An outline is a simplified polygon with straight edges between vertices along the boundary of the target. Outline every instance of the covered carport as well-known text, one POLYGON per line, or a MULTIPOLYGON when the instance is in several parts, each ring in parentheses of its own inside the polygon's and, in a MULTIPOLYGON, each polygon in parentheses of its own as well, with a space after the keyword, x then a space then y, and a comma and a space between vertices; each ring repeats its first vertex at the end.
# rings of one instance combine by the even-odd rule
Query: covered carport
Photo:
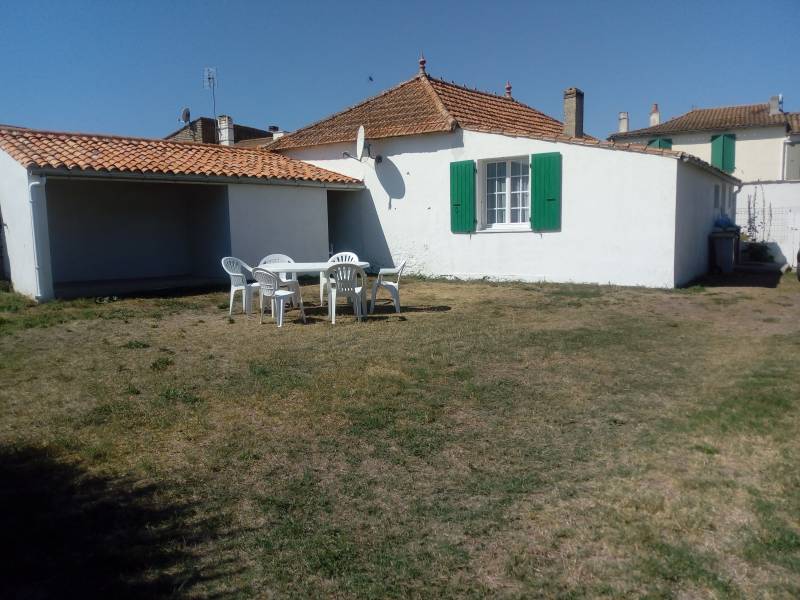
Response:
POLYGON ((224 281, 225 277, 219 266, 220 257, 230 254, 231 246, 227 186, 130 180, 124 181, 78 178, 48 178, 46 185, 49 240, 53 286, 56 297, 120 294, 167 289, 205 287, 224 281))
POLYGON ((225 255, 234 255, 253 265, 268 253, 285 253, 302 262, 327 259, 329 249, 327 195, 330 190, 348 192, 364 190, 362 181, 265 150, 157 140, 0 128, 0 204, 13 289, 41 301, 55 297, 101 296, 202 287, 228 281, 219 261, 225 255))

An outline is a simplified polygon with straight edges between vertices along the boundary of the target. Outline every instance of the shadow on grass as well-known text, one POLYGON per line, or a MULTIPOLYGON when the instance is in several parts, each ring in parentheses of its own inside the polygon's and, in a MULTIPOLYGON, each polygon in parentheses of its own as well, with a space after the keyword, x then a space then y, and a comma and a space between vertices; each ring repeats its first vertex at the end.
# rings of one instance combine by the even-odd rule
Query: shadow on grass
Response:
MULTIPOLYGON (((411 313, 428 313, 447 312, 451 310, 451 307, 446 305, 431 305, 409 306, 402 305, 400 315, 411 313)), ((389 303, 382 304, 378 302, 375 306, 374 312, 367 317, 372 318, 378 315, 389 316, 397 315, 394 309, 394 305, 389 303)), ((305 305, 305 311, 307 316, 324 317, 326 320, 328 316, 328 306, 311 306, 305 305)), ((337 304, 337 316, 342 315, 354 316, 353 305, 345 304, 337 304)))
POLYGON ((165 491, 152 486, 134 488, 130 483, 90 475, 78 467, 56 461, 41 450, 0 448, 0 528, 3 538, 3 576, 0 580, 0 597, 7 598, 135 598, 185 595, 194 585, 234 574, 234 568, 228 561, 214 559, 214 568, 199 570, 200 555, 194 550, 204 541, 214 536, 215 527, 194 517, 193 505, 156 502, 165 491))
POLYGON ((780 282, 782 274, 779 270, 769 271, 765 270, 756 272, 736 272, 728 274, 716 273, 718 274, 709 274, 692 282, 692 285, 698 285, 706 287, 753 287, 776 288, 780 282))

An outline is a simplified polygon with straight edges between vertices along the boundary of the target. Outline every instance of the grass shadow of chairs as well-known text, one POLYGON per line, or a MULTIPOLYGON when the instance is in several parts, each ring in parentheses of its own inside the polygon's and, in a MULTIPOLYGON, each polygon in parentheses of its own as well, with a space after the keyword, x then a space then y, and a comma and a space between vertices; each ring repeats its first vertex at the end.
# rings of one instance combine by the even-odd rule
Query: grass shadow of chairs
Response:
MULTIPOLYGON (((414 305, 410 306, 404 305, 401 306, 401 313, 396 313, 393 305, 389 299, 384 302, 379 300, 375 305, 374 312, 365 316, 365 321, 385 321, 390 320, 403 321, 407 320, 405 315, 411 313, 439 313, 451 311, 452 307, 445 305, 414 305)), ((321 322, 329 322, 327 306, 310 306, 306 305, 306 314, 309 324, 321 322)), ((337 314, 346 316, 348 319, 355 316, 352 306, 341 304, 337 309, 337 314)))
POLYGON ((166 490, 156 486, 137 486, 128 481, 111 479, 90 474, 80 467, 57 460, 40 449, 0 447, 0 529, 3 533, 3 558, 4 575, 0 580, 0 598, 133 598, 190 595, 197 585, 214 587, 213 581, 234 574, 237 570, 230 560, 214 558, 213 567, 200 569, 202 555, 197 549, 216 536, 221 526, 199 516, 198 508, 190 503, 165 502, 166 490))

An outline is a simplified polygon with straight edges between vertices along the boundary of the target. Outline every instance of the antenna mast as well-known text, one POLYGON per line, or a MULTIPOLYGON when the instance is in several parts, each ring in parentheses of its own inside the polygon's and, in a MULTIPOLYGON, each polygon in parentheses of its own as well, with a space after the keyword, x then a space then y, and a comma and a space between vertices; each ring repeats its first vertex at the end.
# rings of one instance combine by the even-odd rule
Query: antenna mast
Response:
POLYGON ((215 89, 217 85, 217 71, 215 67, 205 67, 203 75, 203 85, 204 89, 208 89, 211 91, 212 105, 212 110, 215 121, 217 116, 216 109, 215 89))

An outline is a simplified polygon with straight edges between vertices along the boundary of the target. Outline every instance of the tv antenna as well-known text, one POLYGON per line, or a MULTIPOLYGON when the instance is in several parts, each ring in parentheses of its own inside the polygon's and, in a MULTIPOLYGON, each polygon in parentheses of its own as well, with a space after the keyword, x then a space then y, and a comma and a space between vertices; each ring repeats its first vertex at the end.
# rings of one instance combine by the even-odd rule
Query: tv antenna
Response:
POLYGON ((216 118, 216 106, 215 91, 217 84, 217 71, 215 67, 205 67, 203 74, 203 88, 211 91, 212 105, 213 116, 216 118))

